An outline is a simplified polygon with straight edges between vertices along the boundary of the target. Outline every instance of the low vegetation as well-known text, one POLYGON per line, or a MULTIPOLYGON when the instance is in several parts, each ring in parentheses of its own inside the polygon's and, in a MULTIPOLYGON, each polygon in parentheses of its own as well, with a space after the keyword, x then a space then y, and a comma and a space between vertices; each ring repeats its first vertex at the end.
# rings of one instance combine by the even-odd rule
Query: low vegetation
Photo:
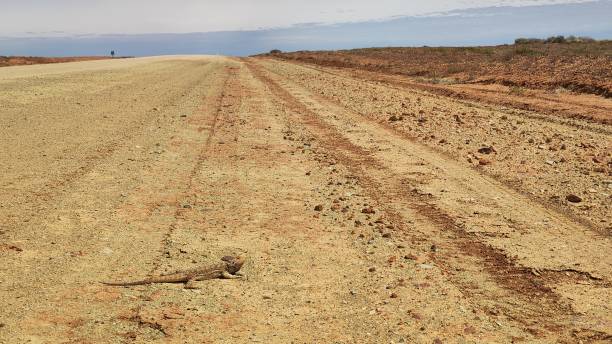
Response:
POLYGON ((95 60, 108 59, 111 57, 99 56, 93 56, 71 57, 44 57, 22 56, 0 56, 0 67, 4 67, 22 65, 46 64, 55 63, 75 62, 80 61, 86 61, 95 60))
POLYGON ((577 37, 572 35, 567 37, 560 35, 558 36, 552 36, 545 39, 533 38, 518 38, 515 40, 515 44, 526 44, 543 43, 547 44, 554 43, 562 43, 560 44, 569 43, 589 43, 596 42, 596 40, 590 37, 577 37))
POLYGON ((458 82, 481 83, 487 84, 497 83, 509 86, 554 90, 561 87, 571 91, 595 94, 607 97, 612 97, 612 40, 596 41, 590 38, 569 36, 556 36, 544 40, 525 38, 517 38, 517 44, 493 46, 463 47, 399 47, 375 48, 334 51, 302 51, 290 53, 278 53, 272 55, 278 58, 334 67, 363 69, 390 74, 404 75, 417 78, 428 78, 433 79, 450 78, 458 82))

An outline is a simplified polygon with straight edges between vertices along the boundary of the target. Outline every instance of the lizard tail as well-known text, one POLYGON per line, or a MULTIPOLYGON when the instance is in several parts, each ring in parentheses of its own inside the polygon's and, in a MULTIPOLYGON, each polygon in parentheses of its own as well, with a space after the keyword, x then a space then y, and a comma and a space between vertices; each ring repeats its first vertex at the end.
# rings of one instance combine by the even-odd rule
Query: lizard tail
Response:
POLYGON ((104 282, 106 281, 99 282, 105 285, 112 286, 129 286, 142 285, 149 284, 152 282, 148 280, 139 280, 141 281, 123 282, 104 282))

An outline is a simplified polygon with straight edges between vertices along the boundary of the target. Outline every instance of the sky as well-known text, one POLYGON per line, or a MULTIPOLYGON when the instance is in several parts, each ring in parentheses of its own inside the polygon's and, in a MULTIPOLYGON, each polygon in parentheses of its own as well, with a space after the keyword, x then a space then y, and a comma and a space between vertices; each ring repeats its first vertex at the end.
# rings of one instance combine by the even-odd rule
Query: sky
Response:
POLYGON ((566 0, 424 0, 294 0, 0 0, 0 37, 54 36, 108 34, 181 33, 246 30, 286 27, 298 24, 311 23, 323 23, 327 24, 379 20, 383 20, 396 16, 416 16, 461 9, 497 6, 517 6, 568 3, 578 1, 566 0))
POLYGON ((139 56, 181 54, 215 54, 245 56, 280 49, 284 51, 307 50, 327 50, 391 46, 451 46, 511 44, 516 37, 547 37, 553 35, 581 35, 601 39, 612 39, 612 0, 587 0, 581 1, 559 0, 430 0, 426 1, 394 0, 310 0, 306 1, 282 0, 176 0, 172 1, 150 0, 0 0, 0 55, 61 56, 92 55, 106 55, 113 49, 123 56, 139 56))

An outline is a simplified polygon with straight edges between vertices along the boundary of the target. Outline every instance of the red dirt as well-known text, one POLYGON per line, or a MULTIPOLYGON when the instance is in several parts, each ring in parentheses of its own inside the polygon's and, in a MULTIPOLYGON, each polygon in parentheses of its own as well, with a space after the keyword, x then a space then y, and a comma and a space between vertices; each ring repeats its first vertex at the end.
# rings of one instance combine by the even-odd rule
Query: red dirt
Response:
POLYGON ((273 54, 274 58, 320 66, 331 67, 348 71, 355 77, 389 83, 402 87, 417 88, 422 90, 456 98, 512 107, 561 117, 581 119, 607 124, 612 121, 609 99, 612 94, 612 41, 586 43, 510 45, 491 47, 445 48, 378 48, 323 52, 302 52, 273 54))
POLYGON ((101 56, 93 56, 71 57, 43 57, 21 56, 0 56, 0 67, 4 67, 22 65, 46 64, 57 63, 74 62, 83 61, 98 60, 109 59, 109 57, 101 56))
POLYGON ((281 58, 337 67, 351 67, 373 71, 417 77, 431 78, 438 82, 443 78, 448 78, 448 82, 487 84, 493 83, 512 86, 552 90, 562 88, 576 92, 596 94, 608 97, 612 97, 612 41, 564 44, 541 44, 507 45, 487 47, 445 48, 377 48, 327 52, 301 52, 273 55, 281 58))

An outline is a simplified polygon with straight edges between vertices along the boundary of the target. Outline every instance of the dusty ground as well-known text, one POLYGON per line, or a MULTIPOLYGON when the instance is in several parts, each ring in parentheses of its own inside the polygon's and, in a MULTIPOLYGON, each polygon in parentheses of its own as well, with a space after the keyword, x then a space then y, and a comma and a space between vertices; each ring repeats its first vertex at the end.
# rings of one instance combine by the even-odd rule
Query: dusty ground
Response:
POLYGON ((405 85, 267 59, 232 59, 217 57, 168 57, 0 69, 0 310, 0 343, 147 343, 151 342, 202 343, 499 343, 608 342, 612 337, 610 210, 610 127, 590 120, 570 119, 445 97, 405 85), (217 261, 223 254, 247 255, 246 279, 201 281, 197 290, 186 290, 180 285, 158 285, 118 288, 101 285, 98 281, 136 278, 217 261), (581 197, 580 204, 565 200, 570 193, 581 197))
POLYGON ((354 76, 423 90, 446 96, 496 105, 506 106, 558 116, 585 119, 601 123, 612 124, 610 98, 612 94, 612 40, 586 43, 554 44, 535 43, 530 44, 472 47, 375 48, 335 51, 303 51, 268 55, 275 58, 318 66, 332 67, 351 72, 354 76))

